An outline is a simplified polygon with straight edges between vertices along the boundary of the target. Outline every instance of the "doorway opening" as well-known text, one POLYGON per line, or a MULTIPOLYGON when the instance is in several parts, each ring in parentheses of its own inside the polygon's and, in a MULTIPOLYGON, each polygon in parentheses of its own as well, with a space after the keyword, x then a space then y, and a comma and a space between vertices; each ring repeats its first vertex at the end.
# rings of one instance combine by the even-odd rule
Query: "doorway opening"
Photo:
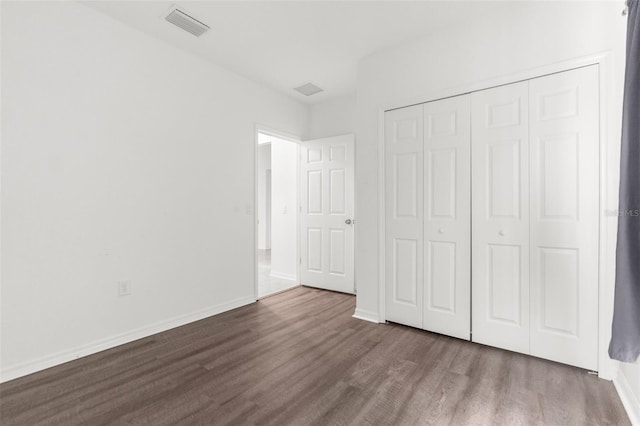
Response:
POLYGON ((299 147, 296 142, 266 132, 258 131, 257 164, 257 299, 289 289, 298 285, 298 199, 298 163, 299 147))

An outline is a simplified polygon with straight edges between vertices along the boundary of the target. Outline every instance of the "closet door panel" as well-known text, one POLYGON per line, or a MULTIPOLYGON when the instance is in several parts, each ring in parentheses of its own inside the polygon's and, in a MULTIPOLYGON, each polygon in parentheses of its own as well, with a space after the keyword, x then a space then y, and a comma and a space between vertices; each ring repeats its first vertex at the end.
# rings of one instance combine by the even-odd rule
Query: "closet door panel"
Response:
POLYGON ((597 371, 598 290, 599 130, 598 66, 591 66, 530 80, 531 206, 531 353, 537 356, 597 371))
POLYGON ((472 137, 472 276, 473 290, 472 319, 473 341, 529 354, 529 235, 528 82, 523 82, 477 92, 471 95, 472 137))
POLYGON ((424 253, 424 301, 423 328, 432 331, 468 340, 470 336, 470 141, 470 95, 465 95, 424 104, 424 151, 425 155, 424 178, 424 210, 425 214, 424 235, 425 242, 424 253))
POLYGON ((423 106, 419 105, 385 112, 385 228, 385 246, 386 320, 422 328, 423 294, 423 106))

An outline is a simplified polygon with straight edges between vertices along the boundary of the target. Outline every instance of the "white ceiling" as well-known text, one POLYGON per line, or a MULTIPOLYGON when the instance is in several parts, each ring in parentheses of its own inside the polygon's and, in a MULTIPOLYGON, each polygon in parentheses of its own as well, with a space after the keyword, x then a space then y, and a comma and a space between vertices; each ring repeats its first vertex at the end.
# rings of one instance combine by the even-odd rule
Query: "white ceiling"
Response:
POLYGON ((275 89, 301 102, 314 103, 353 93, 356 87, 357 61, 376 51, 404 43, 448 26, 463 24, 466 19, 476 19, 500 6, 500 2, 418 1, 237 1, 179 1, 177 4, 213 29, 198 38, 166 22, 163 17, 174 2, 160 1, 90 1, 85 4, 175 46, 205 58, 223 67, 275 89), (310 97, 298 94, 293 88, 310 81, 326 90, 310 97))

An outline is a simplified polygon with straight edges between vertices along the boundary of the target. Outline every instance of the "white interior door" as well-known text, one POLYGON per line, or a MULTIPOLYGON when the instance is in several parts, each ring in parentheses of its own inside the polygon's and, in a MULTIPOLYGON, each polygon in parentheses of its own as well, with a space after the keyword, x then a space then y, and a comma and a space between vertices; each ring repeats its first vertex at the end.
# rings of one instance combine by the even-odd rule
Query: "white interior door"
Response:
POLYGON ((597 370, 598 291, 599 129, 598 66, 591 66, 530 80, 531 231, 531 354, 588 369, 597 370))
POLYGON ((300 235, 301 269, 300 278, 302 284, 341 292, 354 293, 354 135, 344 135, 335 137, 308 141, 301 144, 300 173, 301 178, 300 235))
POLYGON ((473 341, 529 354, 529 214, 528 119, 528 82, 523 82, 472 93, 472 283, 472 317, 473 341))
POLYGON ((423 303, 423 104, 385 112, 385 253, 386 319, 422 329, 423 303))
POLYGON ((424 104, 424 288, 423 329, 469 340, 470 336, 470 294, 471 290, 470 273, 470 209, 470 94, 424 104))

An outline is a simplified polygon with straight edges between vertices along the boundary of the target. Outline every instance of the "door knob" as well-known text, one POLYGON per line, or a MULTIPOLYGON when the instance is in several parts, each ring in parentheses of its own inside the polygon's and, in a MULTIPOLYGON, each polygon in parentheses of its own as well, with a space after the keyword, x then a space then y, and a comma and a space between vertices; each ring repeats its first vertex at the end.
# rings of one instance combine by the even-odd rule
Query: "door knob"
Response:
POLYGON ((503 230, 501 230, 497 233, 501 236, 505 236, 506 234, 507 233, 503 230))
POLYGON ((346 219, 345 222, 345 224, 350 225, 354 222, 350 219, 346 219))
POLYGON ((443 228, 439 228, 438 231, 441 235, 442 234, 445 232, 445 229, 443 228))

